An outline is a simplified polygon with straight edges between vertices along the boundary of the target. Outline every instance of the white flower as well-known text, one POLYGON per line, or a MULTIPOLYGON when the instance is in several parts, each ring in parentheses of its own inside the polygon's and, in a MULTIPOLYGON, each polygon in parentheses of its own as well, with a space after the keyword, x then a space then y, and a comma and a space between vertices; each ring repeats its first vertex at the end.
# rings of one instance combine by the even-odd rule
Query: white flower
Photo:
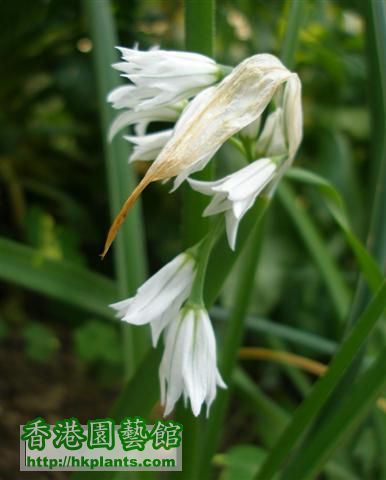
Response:
POLYGON ((187 253, 182 253, 176 257, 150 278, 138 289, 135 296, 111 305, 110 306, 116 310, 119 318, 131 324, 138 325, 150 324, 151 328, 153 345, 155 346, 163 329, 176 317, 180 308, 189 296, 193 284, 196 263, 192 256, 187 253))
POLYGON ((126 109, 114 121, 110 127, 109 136, 109 141, 124 127, 135 123, 137 135, 144 135, 148 124, 157 121, 175 122, 186 105, 186 101, 208 86, 220 80, 222 75, 221 69, 214 60, 200 54, 152 49, 148 51, 143 51, 118 47, 122 55, 123 62, 115 63, 113 67, 122 72, 122 76, 126 77, 133 83, 112 89, 107 99, 115 109, 126 109))
POLYGON ((247 211, 251 208, 254 203, 256 198, 274 177, 277 170, 277 165, 269 158, 264 158, 255 161, 234 173, 216 181, 210 182, 188 179, 189 183, 194 190, 207 195, 212 195, 213 197, 210 203, 203 213, 204 216, 214 215, 223 212, 225 213, 227 237, 231 250, 235 249, 236 238, 239 223, 247 211))
POLYGON ((214 60, 203 55, 195 53, 168 51, 155 48, 148 51, 143 51, 118 47, 124 61, 113 65, 118 70, 133 83, 127 97, 129 102, 126 107, 140 110, 153 109, 157 107, 172 104, 184 99, 189 99, 208 86, 218 81, 222 75, 221 70, 214 60))
POLYGON ((170 138, 173 131, 170 129, 159 132, 145 135, 141 136, 124 136, 125 139, 129 141, 135 145, 133 152, 130 157, 129 162, 140 161, 147 161, 154 160, 167 142, 170 138))
POLYGON ((194 309, 186 307, 182 309, 176 319, 170 323, 165 332, 165 348, 159 371, 161 388, 161 402, 165 407, 165 416, 172 411, 177 400, 183 395, 185 400, 189 398, 193 414, 198 417, 202 405, 205 401, 207 408, 207 414, 216 394, 217 387, 226 388, 217 368, 216 359, 216 344, 214 332, 207 312, 203 309, 194 309))

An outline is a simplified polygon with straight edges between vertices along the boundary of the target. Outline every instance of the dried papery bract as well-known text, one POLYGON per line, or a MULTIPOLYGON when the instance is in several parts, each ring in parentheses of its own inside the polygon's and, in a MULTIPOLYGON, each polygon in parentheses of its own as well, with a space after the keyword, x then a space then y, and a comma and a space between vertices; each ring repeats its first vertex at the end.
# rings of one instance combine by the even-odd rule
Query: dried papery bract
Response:
POLYGON ((176 177, 175 184, 176 189, 191 173, 202 170, 218 149, 233 135, 260 117, 280 85, 289 79, 292 75, 275 56, 264 54, 260 54, 247 59, 238 66, 219 84, 215 87, 210 87, 195 97, 185 110, 177 123, 172 137, 162 150, 141 181, 124 204, 109 230, 102 257, 106 255, 127 213, 142 192, 151 182, 176 177))

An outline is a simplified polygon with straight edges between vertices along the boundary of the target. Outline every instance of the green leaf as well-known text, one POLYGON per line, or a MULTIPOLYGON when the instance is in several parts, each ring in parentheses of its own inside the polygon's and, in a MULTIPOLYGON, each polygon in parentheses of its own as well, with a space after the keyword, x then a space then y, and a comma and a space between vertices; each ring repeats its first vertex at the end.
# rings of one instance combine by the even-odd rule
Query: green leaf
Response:
POLYGON ((240 255, 255 225, 257 225, 264 214, 269 202, 267 198, 262 196, 256 200, 254 207, 249 210, 243 219, 240 225, 237 238, 236 251, 230 250, 227 238, 225 232, 221 237, 213 250, 209 260, 206 278, 205 289, 205 304, 209 306, 213 305, 220 292, 223 285, 226 279, 240 255))
POLYGON ((296 446, 334 390, 366 341, 382 314, 386 306, 386 281, 384 281, 381 287, 365 311, 350 332, 342 344, 332 361, 325 375, 316 382, 309 395, 296 411, 292 418, 291 422, 272 450, 257 477, 258 480, 269 480, 278 472, 283 462, 288 456, 291 450, 296 446))
POLYGON ((312 219, 307 213, 302 205, 297 202, 295 194, 290 185, 283 179, 278 189, 278 196, 285 209, 299 231, 301 237, 311 254, 323 278, 327 290, 331 298, 337 314, 340 319, 343 319, 347 312, 349 307, 350 297, 348 289, 336 263, 332 257, 319 233, 317 228, 312 219))
POLYGON ((372 407, 386 384, 385 368, 386 362, 386 348, 384 348, 372 366, 362 373, 360 377, 338 406, 330 415, 326 421, 322 423, 309 442, 292 460, 281 476, 282 480, 308 480, 313 479, 336 448, 346 439, 372 407))
MULTIPOLYGON (((98 93, 98 99, 101 121, 107 175, 108 191, 105 196, 109 198, 110 213, 112 219, 118 213, 122 205, 134 187, 137 181, 132 165, 128 165, 129 149, 128 142, 121 138, 115 138, 110 144, 107 140, 107 133, 110 125, 116 113, 106 102, 106 97, 111 90, 121 84, 120 75, 110 66, 118 60, 116 48, 117 42, 114 22, 109 1, 84 0, 83 4, 90 29, 90 34, 92 41, 98 93)), ((125 220, 118 234, 114 244, 114 257, 118 291, 121 298, 125 298, 134 293, 146 277, 146 266, 145 245, 140 202, 137 202, 125 220)), ((126 370, 128 378, 133 374, 136 366, 150 346, 150 338, 148 330, 142 329, 135 329, 131 326, 123 330, 123 339, 125 348, 126 370)))
MULTIPOLYGON (((201 1, 191 0, 184 0, 184 7, 185 33, 185 47, 186 51, 196 52, 210 57, 214 57, 215 29, 215 20, 216 0, 210 0, 201 1)), ((207 198, 192 189, 187 185, 183 185, 182 228, 183 245, 187 247, 201 240, 207 232, 210 223, 209 219, 201 215, 207 204, 207 198)), ((203 180, 212 180, 214 169, 214 158, 206 167, 195 175, 195 178, 203 180)))
POLYGON ((112 313, 108 305, 117 299, 117 289, 113 282, 99 274, 91 272, 80 266, 64 260, 54 260, 44 257, 40 251, 13 241, 0 238, 0 278, 40 293, 82 308, 90 312, 112 318, 112 313))
POLYGON ((253 445, 242 444, 233 447, 223 454, 219 454, 214 457, 214 463, 219 466, 223 466, 224 470, 221 476, 221 480, 252 480, 257 472, 259 467, 267 454, 261 449, 253 445))
POLYGON ((251 410, 254 414, 256 418, 256 429, 260 439, 265 447, 272 447, 283 431, 290 418, 289 414, 278 405, 267 395, 265 394, 255 382, 245 371, 238 367, 234 369, 232 380, 236 389, 241 397, 246 399, 251 410))
POLYGON ((384 1, 370 0, 361 4, 366 22, 366 32, 368 79, 367 90, 369 94, 371 110, 371 144, 373 158, 371 176, 369 184, 373 186, 373 191, 370 232, 368 240, 370 250, 381 266, 386 264, 386 226, 385 217, 386 191, 385 187, 386 181, 386 138, 385 134, 386 122, 386 6, 384 1))
MULTIPOLYGON (((254 332, 279 338, 300 346, 309 348, 319 353, 330 355, 335 353, 337 345, 335 342, 310 332, 282 324, 275 323, 274 321, 268 319, 249 315, 246 319, 246 329, 254 332)), ((210 311, 211 318, 222 321, 227 320, 229 313, 228 311, 218 306, 214 306, 210 311)))
POLYGON ((317 187, 326 201, 326 205, 335 220, 344 233, 349 244, 369 285, 373 292, 378 288, 384 278, 376 262, 359 240, 352 230, 346 214, 344 204, 340 195, 331 183, 316 174, 309 172, 299 168, 293 168, 288 171, 287 176, 291 179, 317 187))

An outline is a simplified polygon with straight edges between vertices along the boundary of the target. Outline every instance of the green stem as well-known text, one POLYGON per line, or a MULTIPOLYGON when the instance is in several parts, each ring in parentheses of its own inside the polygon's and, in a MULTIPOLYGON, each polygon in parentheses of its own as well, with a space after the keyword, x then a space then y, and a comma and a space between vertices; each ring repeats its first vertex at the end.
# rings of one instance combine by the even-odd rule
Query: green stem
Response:
MULTIPOLYGON (((215 20, 215 0, 185 0, 185 46, 187 51, 191 51, 203 54, 212 57, 214 56, 215 20)), ((202 213, 207 203, 207 198, 199 193, 192 190, 188 185, 183 185, 183 206, 182 233, 184 245, 188 246, 201 240, 208 230, 209 220, 202 217, 202 213)), ((197 174, 195 178, 203 180, 209 180, 213 177, 214 169, 214 161, 212 159, 208 166, 202 171, 197 174)))
MULTIPOLYGON (((215 0, 185 0, 185 47, 187 51, 192 51, 213 57, 214 49, 215 25, 215 0)), ((201 241, 208 231, 209 225, 209 219, 201 217, 207 203, 207 197, 194 191, 187 185, 183 185, 182 230, 182 236, 183 244, 186 248, 193 244, 201 241)), ((197 475, 201 434, 201 427, 200 420, 193 417, 192 413, 184 411, 180 408, 178 413, 182 415, 180 420, 184 426, 184 441, 189 448, 183 448, 183 472, 176 474, 187 480, 195 480, 197 475)), ((207 266, 207 259, 199 264, 200 271, 197 273, 196 282, 193 293, 193 299, 202 303, 202 296, 200 290, 203 284, 203 279, 199 278, 205 273, 207 266)), ((203 180, 210 180, 213 175, 213 159, 209 165, 196 176, 203 180)), ((209 255, 211 246, 207 244, 207 254, 209 255)))
MULTIPOLYGON (((129 151, 126 141, 117 138, 111 143, 107 143, 107 133, 114 115, 112 109, 106 104, 106 97, 109 91, 120 84, 119 75, 111 68, 111 64, 117 61, 115 47, 117 42, 114 24, 109 2, 105 1, 84 0, 83 4, 92 40, 98 92, 98 96, 107 173, 110 213, 113 218, 136 183, 136 179, 133 170, 127 163, 129 151)), ((134 292, 146 277, 146 259, 144 249, 143 230, 140 205, 137 203, 123 225, 114 245, 114 262, 117 279, 119 296, 123 299, 134 292)), ((139 329, 122 323, 127 377, 131 377, 150 344, 148 332, 144 329, 139 329)))
POLYGON ((293 68, 295 52, 297 48, 299 36, 299 31, 303 20, 304 14, 304 0, 293 0, 288 4, 290 4, 287 27, 285 33, 282 43, 281 53, 280 55, 281 59, 285 65, 289 68, 293 68))
POLYGON ((209 259, 212 249, 219 236, 223 231, 224 223, 223 217, 220 215, 211 225, 211 227, 208 233, 202 242, 200 242, 197 248, 198 253, 197 264, 197 269, 191 293, 188 301, 195 305, 204 306, 204 290, 206 273, 209 259))
MULTIPOLYGON (((230 384, 232 372, 236 363, 237 353, 243 337, 244 329, 244 323, 253 289, 254 279, 260 253, 262 238, 262 230, 260 220, 254 227, 243 250, 241 260, 240 258, 242 268, 234 297, 234 305, 231 312, 222 346, 219 364, 219 368, 225 383, 230 384)), ((218 391, 216 400, 212 409, 207 427, 204 446, 202 456, 200 479, 211 478, 210 472, 211 468, 211 459, 217 448, 221 433, 223 420, 225 415, 229 399, 229 389, 218 391)))
POLYGON ((372 154, 373 162, 372 182, 375 186, 370 231, 368 237, 368 246, 373 255, 378 261, 384 272, 386 265, 386 223, 384 219, 384 208, 386 204, 386 139, 385 135, 386 121, 386 6, 384 1, 370 0, 362 3, 366 21, 366 34, 368 69, 368 89, 370 100, 372 130, 372 154))
POLYGON ((297 228, 307 248, 310 252, 316 264, 325 283, 326 288, 331 298, 334 309, 339 320, 343 321, 348 310, 350 298, 348 289, 340 273, 339 269, 335 263, 319 234, 317 229, 310 216, 306 214, 304 208, 297 200, 294 192, 291 186, 283 179, 277 191, 280 201, 297 228))

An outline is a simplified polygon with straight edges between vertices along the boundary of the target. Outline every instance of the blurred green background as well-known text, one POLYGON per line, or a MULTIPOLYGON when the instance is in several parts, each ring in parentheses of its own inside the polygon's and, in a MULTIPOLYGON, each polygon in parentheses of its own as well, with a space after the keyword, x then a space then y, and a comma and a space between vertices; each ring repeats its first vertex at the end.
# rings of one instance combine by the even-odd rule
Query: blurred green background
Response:
MULTIPOLYGON (((29 273, 16 266, 26 251, 37 267, 46 259, 78 266, 113 279, 112 254, 101 263, 99 255, 110 220, 106 178, 93 58, 93 43, 89 36, 88 21, 79 0, 1 1, 0 6, 1 29, 0 52, 2 72, 0 79, 0 236, 9 243, 0 243, 0 324, 1 360, 0 479, 13 479, 19 468, 18 425, 41 414, 50 424, 69 415, 83 420, 105 416, 123 385, 124 360, 119 325, 86 299, 73 301, 64 294, 44 295, 29 273), (15 245, 15 272, 2 263, 15 245), (21 245, 31 247, 27 251, 16 249, 21 245)), ((370 145, 369 85, 367 79, 365 20, 353 1, 308 1, 294 66, 302 81, 305 122, 304 140, 296 164, 323 175, 343 194, 356 233, 363 239, 368 226, 368 213, 374 192, 377 164, 370 145)), ((346 312, 357 277, 357 267, 343 237, 314 191, 297 187, 297 202, 305 207, 342 274, 347 288, 339 306, 332 301, 318 267, 308 254, 296 223, 277 199, 268 214, 266 234, 250 314, 308 331, 326 340, 325 348, 313 349, 248 329, 244 345, 279 346, 326 363, 343 329, 342 312, 346 312)), ((265 52, 280 54, 287 16, 285 1, 234 0, 217 2, 216 60, 232 66, 251 54, 265 52)), ((112 1, 120 45, 131 46, 136 42, 142 50, 156 44, 167 49, 184 49, 183 3, 179 1, 146 0, 112 1)), ((168 186, 154 184, 144 193, 142 202, 150 273, 155 271, 181 250, 179 192, 168 196, 168 186)), ((265 393, 289 410, 302 398, 313 377, 298 376, 277 365, 250 361, 242 364, 265 393)), ((235 393, 222 442, 222 451, 237 443, 263 443, 259 428, 250 428, 257 420, 242 397, 235 393)), ((357 443, 366 442, 367 448, 352 448, 360 478, 376 478, 375 450, 364 431, 357 443)), ((239 163, 233 147, 224 146, 217 160, 217 172, 239 163)), ((214 317, 221 335, 221 318, 234 284, 231 276, 214 317)), ((68 478, 67 473, 29 473, 30 478, 68 478)), ((144 166, 139 163, 137 173, 142 175, 144 166)), ((69 275, 66 280, 76 283, 76 278, 69 275)))

